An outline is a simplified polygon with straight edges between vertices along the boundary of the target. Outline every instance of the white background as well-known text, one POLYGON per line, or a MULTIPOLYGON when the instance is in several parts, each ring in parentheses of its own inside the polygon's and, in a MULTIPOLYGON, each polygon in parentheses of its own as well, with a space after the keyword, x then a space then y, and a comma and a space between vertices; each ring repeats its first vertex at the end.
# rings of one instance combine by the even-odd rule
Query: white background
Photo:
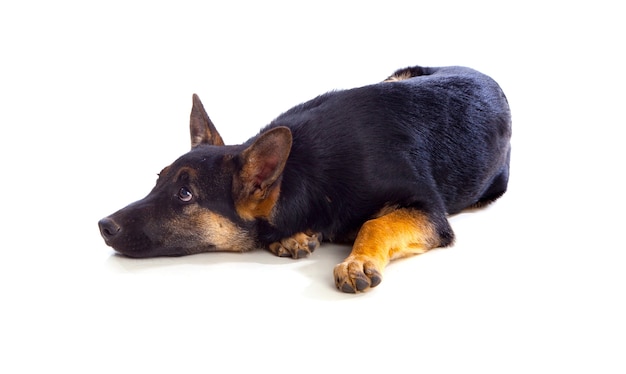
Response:
POLYGON ((0 5, 0 148, 2 205, 0 279, 0 373, 68 372, 82 373, 303 372, 550 373, 563 372, 623 373, 626 369, 624 202, 624 41, 623 12, 609 2, 356 1, 276 2, 272 1, 168 2, 7 1, 0 5), (333 288, 332 267, 346 256, 350 248, 325 244, 307 259, 293 261, 261 251, 247 254, 205 254, 181 258, 133 260, 113 255, 100 238, 96 221, 148 193, 161 169, 189 149, 188 119, 192 93, 198 93, 227 144, 241 143, 283 111, 328 90, 359 86, 383 80, 397 68, 413 65, 467 65, 489 74, 501 84, 509 99, 515 121, 510 191, 492 207, 450 218, 458 239, 455 246, 390 264, 380 287, 363 295, 344 295, 333 288))

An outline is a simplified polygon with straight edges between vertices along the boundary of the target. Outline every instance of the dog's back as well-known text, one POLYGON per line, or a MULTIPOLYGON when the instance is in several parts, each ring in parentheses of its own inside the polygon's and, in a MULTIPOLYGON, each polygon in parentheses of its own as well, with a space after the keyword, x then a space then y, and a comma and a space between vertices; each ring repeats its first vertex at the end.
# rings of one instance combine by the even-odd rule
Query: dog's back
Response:
POLYGON ((306 229, 320 232, 328 239, 340 239, 358 230, 362 223, 387 206, 414 207, 452 214, 470 206, 494 200, 505 192, 508 179, 509 141, 511 133, 510 114, 507 100, 496 82, 481 73, 463 67, 431 68, 414 67, 400 70, 393 75, 402 78, 350 90, 330 92, 298 106, 281 115, 263 131, 279 126, 290 127, 293 137, 292 151, 285 167, 274 225, 264 232, 269 241, 306 229))

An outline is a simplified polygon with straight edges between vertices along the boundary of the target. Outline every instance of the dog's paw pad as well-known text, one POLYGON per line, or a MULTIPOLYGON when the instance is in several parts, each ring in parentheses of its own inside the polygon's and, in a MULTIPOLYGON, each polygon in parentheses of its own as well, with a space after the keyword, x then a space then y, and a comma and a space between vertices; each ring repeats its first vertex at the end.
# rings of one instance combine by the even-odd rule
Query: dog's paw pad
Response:
POLYGON ((342 263, 337 265, 334 270, 335 282, 337 288, 342 291, 348 293, 352 293, 363 292, 380 284, 382 280, 381 272, 377 267, 374 262, 368 260, 348 259, 342 263))
POLYGON ((297 233, 291 237, 285 238, 278 242, 275 242, 269 245, 269 251, 280 257, 290 257, 297 259, 305 257, 312 253, 320 244, 321 239, 321 235, 317 233, 297 233))

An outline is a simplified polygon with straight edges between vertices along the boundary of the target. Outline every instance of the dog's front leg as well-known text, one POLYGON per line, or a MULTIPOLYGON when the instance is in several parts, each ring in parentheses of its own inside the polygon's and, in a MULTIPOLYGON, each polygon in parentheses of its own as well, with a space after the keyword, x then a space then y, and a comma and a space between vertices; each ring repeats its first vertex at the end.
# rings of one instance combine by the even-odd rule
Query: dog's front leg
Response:
POLYGON ((420 254, 436 247, 449 244, 452 239, 452 232, 446 220, 444 230, 449 232, 449 238, 445 239, 441 237, 437 226, 426 213, 412 208, 401 208, 379 217, 367 221, 361 228, 354 243, 351 253, 344 261, 336 266, 334 270, 335 281, 337 288, 344 292, 353 293, 365 291, 378 285, 382 280, 382 274, 385 267, 391 260, 411 255, 420 254))
POLYGON ((310 232, 301 232, 287 238, 285 238, 278 242, 275 242, 269 245, 269 250, 274 254, 280 257, 291 257, 295 259, 306 257, 314 251, 320 244, 322 234, 310 232))

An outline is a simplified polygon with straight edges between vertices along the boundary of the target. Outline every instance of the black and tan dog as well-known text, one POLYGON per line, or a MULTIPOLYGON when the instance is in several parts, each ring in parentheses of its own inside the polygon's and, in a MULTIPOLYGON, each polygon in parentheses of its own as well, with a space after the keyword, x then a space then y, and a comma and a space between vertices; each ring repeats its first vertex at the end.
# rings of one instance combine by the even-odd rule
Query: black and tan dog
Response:
POLYGON ((351 254, 334 269, 335 285, 344 292, 359 292, 377 286, 388 261, 452 244, 454 236, 446 216, 470 207, 483 205, 498 198, 506 191, 509 174, 511 124, 509 107, 503 92, 494 80, 472 69, 460 67, 429 68, 413 67, 399 70, 383 82, 355 89, 327 93, 285 112, 244 144, 226 146, 195 94, 190 122, 192 150, 162 170, 155 186, 148 196, 99 221, 100 231, 106 243, 118 252, 131 257, 175 256, 214 251, 246 251, 256 248, 266 248, 277 256, 300 258, 311 253, 322 240, 354 243, 351 254))

